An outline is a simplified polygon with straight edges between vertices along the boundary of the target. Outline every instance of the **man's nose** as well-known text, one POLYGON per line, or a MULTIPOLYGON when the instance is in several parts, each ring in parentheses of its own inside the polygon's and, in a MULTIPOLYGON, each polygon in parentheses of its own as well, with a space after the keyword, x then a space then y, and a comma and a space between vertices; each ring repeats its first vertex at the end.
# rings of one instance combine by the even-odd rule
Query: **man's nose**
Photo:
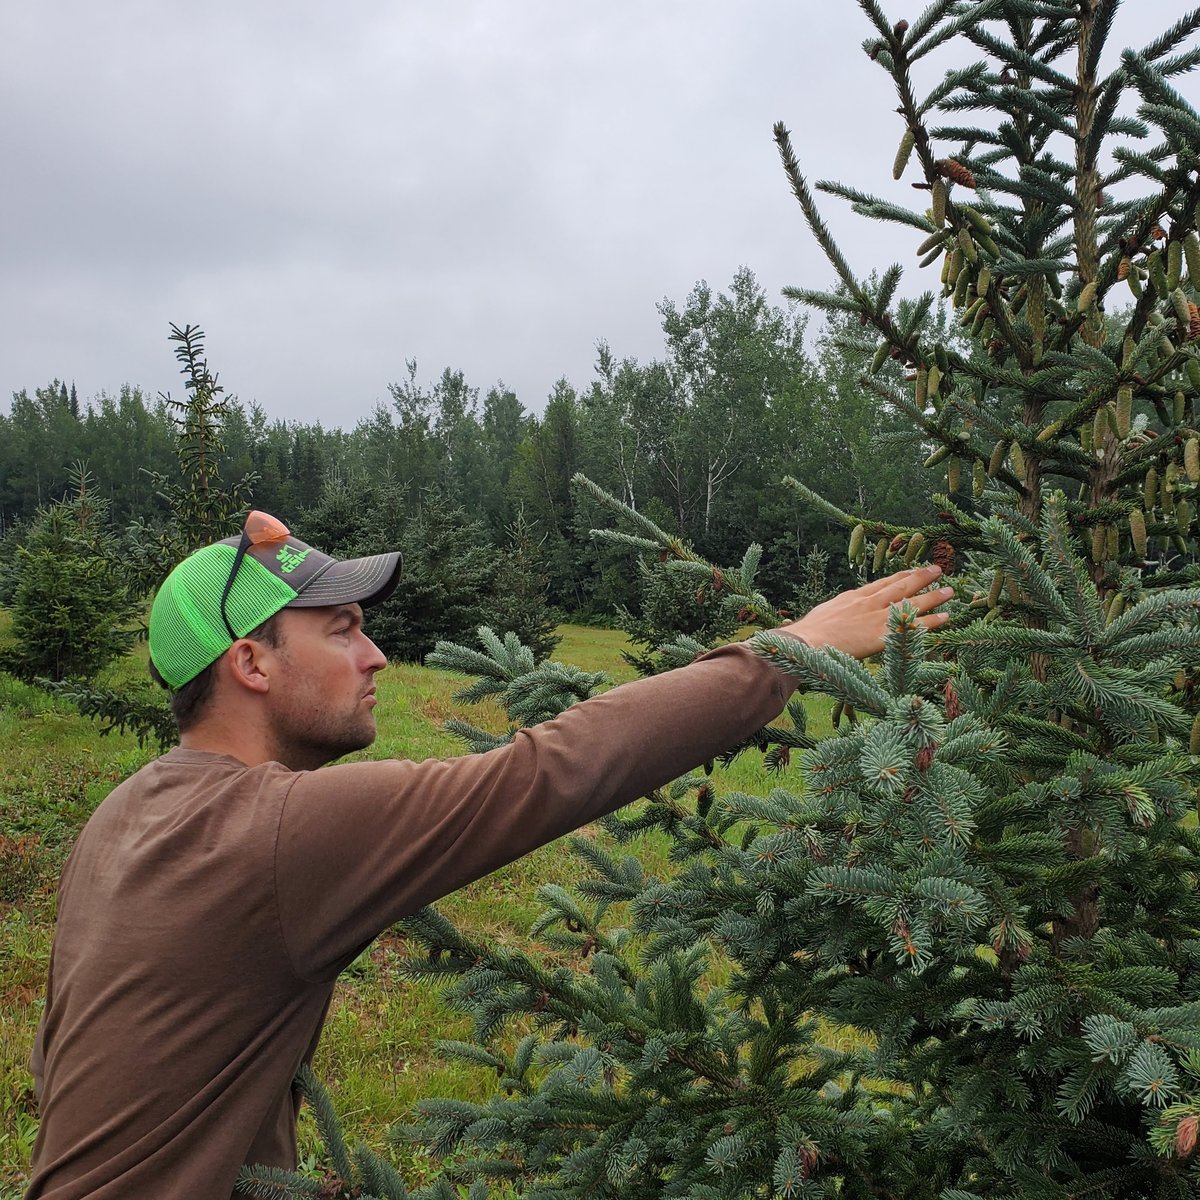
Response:
POLYGON ((388 661, 386 657, 372 639, 364 635, 367 653, 365 669, 373 673, 380 671, 388 665, 388 661))

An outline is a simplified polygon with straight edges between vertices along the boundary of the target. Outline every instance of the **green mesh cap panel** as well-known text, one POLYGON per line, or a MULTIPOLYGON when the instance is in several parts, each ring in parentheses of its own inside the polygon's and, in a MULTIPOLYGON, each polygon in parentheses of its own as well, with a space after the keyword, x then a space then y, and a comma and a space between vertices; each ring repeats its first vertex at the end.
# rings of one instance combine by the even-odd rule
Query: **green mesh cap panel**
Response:
MULTIPOLYGON (((221 655, 232 643, 221 615, 220 600, 236 554, 236 545, 220 543, 201 549, 180 563, 163 583, 153 603, 149 626, 149 654, 160 674, 172 688, 182 687, 221 655)), ((247 554, 241 563, 225 608, 231 625, 241 637, 268 619, 297 597, 294 589, 247 554)))

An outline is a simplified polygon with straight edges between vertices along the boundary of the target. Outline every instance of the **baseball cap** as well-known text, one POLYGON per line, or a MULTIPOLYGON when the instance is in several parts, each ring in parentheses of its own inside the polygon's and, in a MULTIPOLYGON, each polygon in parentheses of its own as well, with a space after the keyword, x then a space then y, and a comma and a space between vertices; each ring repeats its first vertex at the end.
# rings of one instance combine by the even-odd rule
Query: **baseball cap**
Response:
POLYGON ((176 566, 161 586, 152 605, 149 627, 149 655, 162 678, 173 688, 182 687, 223 654, 237 637, 244 636, 285 607, 312 607, 357 603, 365 607, 383 601, 397 586, 402 569, 399 551, 338 561, 294 537, 281 521, 256 509, 248 515, 242 534, 199 549, 176 566))

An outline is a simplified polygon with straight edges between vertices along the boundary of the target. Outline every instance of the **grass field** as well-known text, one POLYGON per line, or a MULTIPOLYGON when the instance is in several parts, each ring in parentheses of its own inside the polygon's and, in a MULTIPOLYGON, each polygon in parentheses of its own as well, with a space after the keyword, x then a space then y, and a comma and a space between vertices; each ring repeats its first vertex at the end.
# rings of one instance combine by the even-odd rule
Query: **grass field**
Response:
MULTIPOLYGON (((80 827, 109 790, 154 755, 127 736, 98 737, 97 726, 73 713, 69 706, 0 673, 0 896, 0 1200, 19 1194, 36 1131, 36 1111, 27 1064, 39 1013, 51 945, 57 873, 80 827)), ((384 1128, 405 1116, 414 1101, 429 1094, 481 1099, 494 1083, 490 1075, 444 1064, 433 1051, 436 1039, 466 1036, 466 1021, 447 1010, 433 990, 397 979, 397 939, 386 934, 347 971, 339 986, 314 1067, 332 1091, 350 1138, 379 1146, 384 1128)), ((412 665, 393 665, 379 677, 379 739, 362 757, 428 757, 462 753, 462 746, 442 730, 444 720, 455 713, 493 729, 504 728, 503 713, 492 703, 464 710, 451 699, 462 678, 412 665)), ((571 883, 575 874, 571 856, 552 845, 446 899, 439 907, 474 937, 535 949, 525 932, 541 910, 534 892, 544 882, 571 883)), ((566 625, 555 658, 593 670, 604 669, 618 683, 635 675, 620 657, 623 633, 566 625)), ((752 755, 744 755, 729 770, 716 772, 719 790, 756 790, 783 781, 767 776, 752 755)), ((665 842, 650 837, 637 848, 650 870, 666 870, 665 842)), ((829 703, 810 697, 810 724, 815 731, 829 728, 829 703)), ((144 672, 144 658, 125 660, 112 670, 114 681, 144 672)), ((312 1157, 318 1144, 314 1129, 302 1127, 301 1154, 312 1157)), ((405 1163, 416 1179, 424 1173, 417 1159, 405 1163)))

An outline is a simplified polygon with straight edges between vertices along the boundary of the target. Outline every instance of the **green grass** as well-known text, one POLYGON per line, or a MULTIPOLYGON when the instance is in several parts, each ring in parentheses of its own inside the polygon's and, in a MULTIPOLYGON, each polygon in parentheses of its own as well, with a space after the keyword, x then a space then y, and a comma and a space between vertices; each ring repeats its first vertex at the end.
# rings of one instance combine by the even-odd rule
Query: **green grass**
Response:
MULTIPOLYGON (((59 868, 84 821, 113 786, 154 756, 127 735, 98 736, 96 725, 79 717, 65 704, 0 673, 0 778, 4 779, 0 833, 0 1200, 19 1188, 27 1173, 37 1119, 27 1064, 37 1023, 51 945, 55 886, 59 868)), ((408 1115, 414 1101, 429 1094, 481 1100, 495 1083, 491 1075, 445 1064, 434 1052, 436 1039, 469 1036, 466 1020, 447 1009, 434 989, 400 980, 396 969, 401 943, 389 933, 368 950, 340 980, 314 1066, 331 1089, 349 1138, 380 1146, 385 1128, 408 1115)), ((430 757, 462 753, 464 748, 441 728, 454 713, 496 731, 505 728, 504 713, 493 701, 463 710, 451 697, 464 678, 411 665, 394 664, 379 676, 379 738, 361 757, 430 757)), ((445 899, 439 907, 474 938, 537 950, 525 932, 542 909, 535 892, 544 883, 570 884, 578 877, 574 858, 551 845, 445 899)), ((565 625, 554 658, 608 674, 617 683, 636 676, 619 655, 626 643, 623 632, 565 625)), ((799 786, 795 767, 770 777, 754 755, 744 755, 729 769, 713 776, 719 790, 761 791, 772 786, 799 786)), ((652 835, 637 843, 636 851, 650 873, 669 871, 666 837, 652 835)), ((109 670, 106 683, 145 678, 145 649, 109 670)), ((811 731, 828 731, 830 705, 823 697, 807 700, 811 731)), ((316 1154, 317 1133, 306 1117, 300 1128, 302 1159, 316 1154)), ((403 1166, 419 1181, 429 1165, 418 1156, 407 1156, 403 1166)))

